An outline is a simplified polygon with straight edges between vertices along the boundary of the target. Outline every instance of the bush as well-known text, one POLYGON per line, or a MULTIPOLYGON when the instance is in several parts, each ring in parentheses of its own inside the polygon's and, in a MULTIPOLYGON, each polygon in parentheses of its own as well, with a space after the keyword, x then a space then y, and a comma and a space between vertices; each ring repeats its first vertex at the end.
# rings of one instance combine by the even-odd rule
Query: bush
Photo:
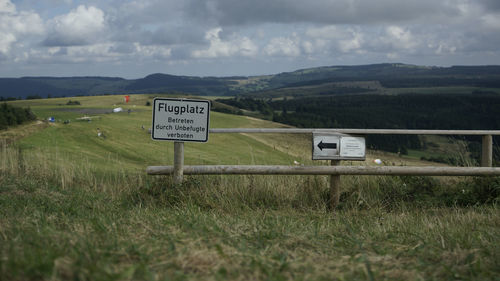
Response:
POLYGON ((18 125, 28 121, 36 120, 36 116, 33 113, 29 108, 22 108, 11 106, 5 103, 0 106, 0 130, 5 129, 10 126, 18 125))
POLYGON ((469 206, 479 205, 486 204, 495 204, 500 202, 500 177, 475 177, 467 180, 463 182, 458 186, 459 190, 454 192, 454 194, 447 194, 448 205, 469 206))
POLYGON ((480 177, 464 178, 458 182, 454 182, 446 179, 426 176, 402 176, 398 177, 384 176, 372 177, 361 181, 357 180, 353 183, 346 183, 344 192, 341 194, 340 205, 341 208, 354 208, 363 209, 380 208, 391 210, 409 207, 425 208, 444 207, 468 207, 480 205, 488 205, 500 203, 500 177, 480 177))

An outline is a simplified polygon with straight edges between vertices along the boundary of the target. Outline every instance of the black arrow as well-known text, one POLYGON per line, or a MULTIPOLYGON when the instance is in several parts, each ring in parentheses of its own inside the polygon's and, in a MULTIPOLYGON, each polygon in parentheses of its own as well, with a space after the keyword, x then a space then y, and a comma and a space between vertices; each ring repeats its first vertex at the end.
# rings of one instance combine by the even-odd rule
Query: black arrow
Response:
POLYGON ((336 149, 337 147, 337 143, 323 143, 321 140, 320 143, 319 142, 318 146, 322 152, 323 149, 336 149))

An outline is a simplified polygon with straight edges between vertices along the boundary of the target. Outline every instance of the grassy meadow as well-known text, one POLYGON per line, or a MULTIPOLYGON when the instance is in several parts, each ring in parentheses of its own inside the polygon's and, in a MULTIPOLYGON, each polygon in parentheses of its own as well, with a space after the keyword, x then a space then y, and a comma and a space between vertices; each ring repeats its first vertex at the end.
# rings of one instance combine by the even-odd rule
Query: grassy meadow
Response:
MULTIPOLYGON (((171 165, 173 161, 173 143, 152 141, 147 131, 151 123, 151 108, 145 104, 153 98, 148 95, 133 95, 127 104, 121 96, 83 97, 16 101, 12 104, 31 108, 41 121, 54 116, 56 123, 36 122, 0 132, 0 280, 472 280, 497 280, 500 275, 500 178, 342 176, 343 187, 340 206, 335 210, 328 210, 328 176, 190 176, 181 187, 174 185, 169 177, 151 177, 144 173, 148 165, 171 165), (116 106, 125 109, 120 113, 109 113, 116 106), (79 101, 81 105, 66 105, 69 100, 79 101), (84 116, 92 117, 91 122, 78 120, 84 116), (97 138, 97 127, 106 137, 97 138)), ((326 161, 311 161, 310 136, 304 135, 229 134, 211 134, 207 144, 185 143, 185 164, 269 164, 292 165, 294 161, 309 165, 327 165, 326 161)), ((283 125, 252 118, 211 112, 210 127, 279 127, 283 125)), ((370 151, 366 163, 344 161, 343 165, 371 164, 374 157, 383 159, 385 165, 425 165, 415 157, 402 158, 388 153, 370 151)))

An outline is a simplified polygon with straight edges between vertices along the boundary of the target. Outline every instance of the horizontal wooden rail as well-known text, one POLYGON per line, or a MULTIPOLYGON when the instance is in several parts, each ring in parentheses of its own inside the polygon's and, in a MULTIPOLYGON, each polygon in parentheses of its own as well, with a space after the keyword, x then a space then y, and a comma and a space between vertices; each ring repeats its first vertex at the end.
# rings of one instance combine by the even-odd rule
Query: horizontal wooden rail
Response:
POLYGON ((399 166, 340 166, 339 161, 331 160, 331 166, 306 166, 246 165, 214 165, 192 166, 183 166, 183 152, 178 145, 174 146, 174 166, 151 166, 146 169, 148 175, 174 175, 174 182, 178 184, 182 183, 182 174, 193 175, 197 174, 214 175, 242 175, 246 174, 251 175, 330 175, 330 207, 334 209, 339 201, 341 175, 390 175, 427 176, 500 176, 500 168, 492 168, 493 142, 492 136, 500 135, 500 130, 418 130, 396 129, 338 129, 316 128, 211 128, 209 133, 276 133, 303 134, 323 133, 361 135, 377 134, 382 135, 469 135, 482 136, 482 148, 481 167, 473 167, 399 166))
MULTIPOLYGON (((183 166, 183 173, 192 175, 196 174, 201 175, 226 174, 239 175, 243 174, 264 175, 399 175, 442 176, 500 176, 500 168, 482 167, 445 167, 427 166, 423 167, 419 166, 385 166, 381 167, 371 166, 287 166, 265 165, 193 165, 193 166, 183 166)), ((174 170, 174 166, 149 166, 146 170, 147 174, 152 175, 168 175, 172 174, 174 170)))
MULTIPOLYGON (((322 154, 328 156, 321 159, 331 159, 330 166, 290 166, 268 165, 222 165, 184 166, 184 141, 206 141, 207 137, 198 139, 193 137, 184 140, 179 137, 174 145, 174 166, 148 166, 146 172, 150 175, 173 175, 175 185, 182 184, 184 174, 240 175, 244 174, 251 175, 330 175, 330 206, 333 210, 339 202, 341 188, 341 175, 389 175, 430 176, 500 176, 500 168, 493 168, 493 136, 500 136, 500 130, 451 130, 385 129, 313 128, 289 128, 210 128, 208 133, 258 133, 313 134, 312 145, 308 146, 313 148, 313 160, 317 159, 316 146, 321 150, 330 149, 322 154), (342 142, 340 137, 338 138, 327 135, 328 133, 338 135, 455 135, 482 136, 481 167, 403 166, 340 166, 340 159, 348 159, 349 152, 360 152, 363 156, 357 160, 363 160, 366 150, 365 140, 353 142, 342 142), (314 139, 324 133, 319 140, 319 145, 314 139)), ((208 120, 208 115, 194 118, 191 122, 204 120, 208 120)), ((170 125, 167 132, 176 132, 179 128, 172 129, 170 125)), ((153 127, 156 119, 153 115, 153 127)), ((167 123, 176 123, 169 120, 167 123)), ((188 102, 196 102, 194 99, 188 102)), ((209 106, 206 113, 210 111, 209 106)))
POLYGON ((287 133, 296 134, 323 133, 355 134, 363 135, 366 134, 380 134, 425 135, 496 135, 500 135, 500 130, 420 130, 398 129, 340 129, 306 128, 213 128, 208 130, 211 133, 287 133))

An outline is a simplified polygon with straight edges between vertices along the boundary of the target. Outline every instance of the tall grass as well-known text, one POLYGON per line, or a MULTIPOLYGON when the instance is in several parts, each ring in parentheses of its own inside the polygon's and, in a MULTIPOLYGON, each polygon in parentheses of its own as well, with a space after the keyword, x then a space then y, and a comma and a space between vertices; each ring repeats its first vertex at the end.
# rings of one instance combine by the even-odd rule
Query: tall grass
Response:
MULTIPOLYGON (((3 144, 0 150, 2 176, 26 177, 58 185, 63 189, 70 188, 83 188, 91 191, 108 193, 115 198, 124 198, 135 204, 149 204, 171 206, 194 204, 205 209, 218 209, 230 212, 236 209, 252 209, 267 208, 277 210, 283 209, 312 210, 326 211, 329 193, 327 176, 223 176, 185 176, 185 182, 180 186, 174 185, 169 176, 149 177, 143 173, 117 168, 114 172, 97 170, 88 159, 72 155, 62 155, 56 150, 50 154, 42 149, 31 149, 26 152, 15 146, 3 144)), ((481 204, 497 204, 500 199, 500 177, 478 178, 452 178, 373 176, 342 176, 342 191, 340 208, 351 209, 378 209, 391 210, 406 205, 419 207, 470 206, 481 204)), ((111 165, 121 166, 118 160, 109 159, 111 165)))
MULTIPOLYGON (((145 179, 144 175, 117 168, 112 172, 106 171, 102 171, 93 166, 89 159, 78 155, 60 152, 56 147, 56 151, 40 148, 34 148, 24 151, 18 146, 2 143, 0 146, 0 177, 5 177, 30 178, 42 182, 59 185, 62 189, 71 188, 83 188, 94 191, 105 191, 117 196, 123 191, 131 190, 142 185, 145 179)), ((120 167, 120 163, 113 159, 109 159, 110 164, 120 167)))
POLYGON ((1 145, 0 153, 0 280, 327 280, 494 280, 499 276, 500 244, 500 216, 498 210, 498 178, 456 180, 421 177, 343 177, 343 190, 340 208, 332 212, 326 209, 328 197, 327 177, 317 176, 205 176, 187 177, 183 185, 175 186, 168 177, 149 177, 119 169, 113 173, 96 170, 89 161, 57 152, 49 154, 42 149, 21 150, 15 146, 1 145))

